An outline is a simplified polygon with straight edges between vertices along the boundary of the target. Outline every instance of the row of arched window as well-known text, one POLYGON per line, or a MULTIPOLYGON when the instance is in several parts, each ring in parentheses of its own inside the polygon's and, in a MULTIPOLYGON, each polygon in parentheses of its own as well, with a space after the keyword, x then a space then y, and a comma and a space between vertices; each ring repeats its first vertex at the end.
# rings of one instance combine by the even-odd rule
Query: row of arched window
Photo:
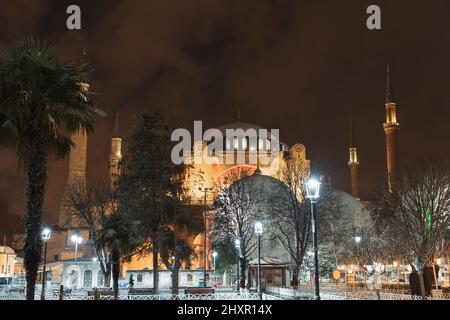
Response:
MULTIPOLYGON (((233 139, 225 138, 224 140, 225 150, 228 151, 234 150, 247 151, 270 151, 272 147, 269 139, 258 138, 257 139, 252 139, 248 137, 234 137, 233 139)), ((280 151, 286 151, 286 147, 282 144, 280 144, 280 151)))
MULTIPOLYGON (((105 280, 103 272, 100 269, 97 273, 97 282, 95 286, 93 283, 93 272, 89 269, 84 271, 83 276, 83 280, 82 284, 84 289, 92 289, 94 286, 99 287, 104 287, 105 283, 104 279, 105 280)), ((70 275, 70 283, 74 285, 78 282, 77 277, 78 279, 78 271, 73 269, 70 275)))

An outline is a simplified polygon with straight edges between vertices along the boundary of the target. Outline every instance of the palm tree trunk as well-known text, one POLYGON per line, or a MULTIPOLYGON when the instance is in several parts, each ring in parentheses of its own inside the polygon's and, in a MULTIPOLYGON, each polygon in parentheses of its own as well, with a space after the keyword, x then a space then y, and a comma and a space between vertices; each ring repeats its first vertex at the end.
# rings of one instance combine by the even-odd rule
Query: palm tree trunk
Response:
POLYGON ((41 143, 36 143, 29 147, 31 148, 27 161, 27 187, 26 194, 27 202, 26 207, 25 224, 24 264, 26 271, 26 282, 27 280, 26 297, 27 300, 34 300, 36 279, 39 265, 41 259, 42 245, 41 232, 42 214, 45 196, 45 190, 47 179, 47 174, 48 158, 45 148, 41 147, 41 143))
POLYGON ((159 275, 158 256, 158 247, 157 240, 155 240, 154 239, 152 248, 153 264, 153 281, 155 294, 158 294, 159 290, 159 275))
POLYGON ((113 249, 112 252, 112 262, 113 266, 112 269, 113 279, 113 283, 114 299, 117 300, 119 295, 119 289, 118 284, 120 272, 120 255, 117 249, 113 249))

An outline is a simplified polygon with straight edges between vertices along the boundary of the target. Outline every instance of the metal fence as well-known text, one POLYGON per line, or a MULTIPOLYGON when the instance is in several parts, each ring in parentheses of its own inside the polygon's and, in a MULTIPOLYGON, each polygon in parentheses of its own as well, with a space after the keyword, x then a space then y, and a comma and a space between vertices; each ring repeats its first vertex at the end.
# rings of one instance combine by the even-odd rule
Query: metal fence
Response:
MULTIPOLYGON (((129 295, 127 290, 120 290, 118 300, 133 300, 137 301, 154 300, 259 300, 262 298, 264 300, 301 300, 312 299, 314 295, 312 291, 302 291, 290 288, 268 287, 265 292, 261 297, 258 293, 250 292, 240 292, 242 293, 220 291, 210 294, 181 294, 173 295, 169 293, 163 293, 152 295, 129 295)), ((423 300, 422 296, 417 296, 406 293, 367 290, 365 291, 332 291, 328 289, 323 289, 320 294, 322 300, 423 300)), ((63 300, 94 300, 97 298, 85 290, 75 290, 64 293, 63 300)), ((20 290, 0 290, 0 300, 25 300, 25 293, 20 290)), ((425 297, 425 300, 450 300, 450 294, 446 293, 434 292, 432 297, 425 297)), ((59 291, 48 289, 45 296, 46 300, 60 300, 59 291)), ((110 295, 102 295, 96 299, 103 300, 114 300, 114 296, 110 295)), ((35 300, 40 300, 40 291, 36 290, 35 300)))
MULTIPOLYGON (((411 295, 409 291, 407 290, 397 292, 396 290, 391 291, 385 290, 376 291, 372 290, 344 291, 331 290, 331 288, 321 288, 321 291, 320 295, 322 300, 450 300, 450 293, 433 292, 433 295, 428 297, 423 298, 420 296, 411 295)), ((312 299, 314 295, 313 291, 309 290, 301 290, 289 288, 268 287, 265 292, 274 296, 286 299, 312 299)))
MULTIPOLYGON (((147 295, 130 295, 128 296, 120 295, 117 300, 147 301, 174 300, 260 300, 260 296, 256 293, 216 293, 214 294, 183 294, 173 295, 169 294, 147 295)), ((97 300, 94 296, 89 295, 72 295, 64 296, 63 300, 97 300)), ((21 294, 4 294, 0 296, 0 300, 25 300, 25 295, 21 294)), ((108 296, 100 296, 99 300, 114 300, 114 296, 106 295, 108 296)), ((46 300, 58 300, 59 296, 46 296, 46 300)), ((39 300, 40 296, 35 294, 35 300, 39 300)), ((266 296, 262 299, 269 300, 273 300, 266 296)))

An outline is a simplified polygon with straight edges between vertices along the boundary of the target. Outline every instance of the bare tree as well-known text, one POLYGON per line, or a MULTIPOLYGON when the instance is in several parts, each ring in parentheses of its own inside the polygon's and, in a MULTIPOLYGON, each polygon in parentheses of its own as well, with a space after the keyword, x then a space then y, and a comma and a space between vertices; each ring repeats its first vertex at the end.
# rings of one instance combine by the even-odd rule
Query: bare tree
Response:
POLYGON ((306 200, 305 182, 309 174, 309 168, 302 160, 288 160, 285 166, 281 167, 279 174, 280 185, 286 192, 279 192, 279 196, 271 198, 272 204, 272 214, 270 220, 270 228, 272 233, 289 255, 291 264, 291 286, 297 287, 298 285, 300 270, 304 260, 304 256, 307 248, 311 228, 310 221, 310 208, 309 204, 306 200))
POLYGON ((437 163, 419 163, 402 169, 393 181, 392 190, 385 189, 382 194, 382 200, 379 208, 380 212, 391 225, 394 231, 403 237, 407 249, 410 254, 410 264, 414 273, 418 274, 420 283, 421 294, 425 297, 424 270, 432 265, 435 257, 439 255, 442 248, 448 246, 450 240, 444 238, 450 227, 450 182, 448 169, 445 165, 437 163), (442 246, 443 240, 447 244, 442 246))
POLYGON ((100 264, 101 270, 105 278, 105 284, 109 284, 111 276, 111 256, 109 251, 104 242, 99 241, 99 230, 102 226, 103 222, 114 209, 116 204, 114 191, 113 193, 110 189, 108 184, 100 183, 91 186, 87 186, 83 183, 73 183, 68 186, 69 202, 74 217, 77 224, 88 228, 90 237, 93 242, 98 260, 100 264))
POLYGON ((231 175, 224 181, 224 185, 219 192, 215 202, 216 213, 214 219, 211 235, 214 243, 223 244, 233 246, 235 239, 240 241, 239 251, 240 271, 240 281, 239 286, 245 289, 246 274, 248 259, 256 250, 256 244, 254 234, 254 223, 260 216, 259 198, 260 190, 259 186, 251 181, 247 171, 243 171, 231 175))

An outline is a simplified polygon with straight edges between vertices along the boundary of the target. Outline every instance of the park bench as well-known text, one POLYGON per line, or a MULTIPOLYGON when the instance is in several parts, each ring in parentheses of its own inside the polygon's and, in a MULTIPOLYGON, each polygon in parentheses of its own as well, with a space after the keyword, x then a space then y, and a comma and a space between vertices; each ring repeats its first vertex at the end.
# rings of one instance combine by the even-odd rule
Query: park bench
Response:
MULTIPOLYGON (((113 290, 105 289, 99 289, 98 292, 100 297, 110 296, 114 296, 114 292, 113 290)), ((88 291, 88 296, 95 296, 96 291, 95 290, 92 290, 88 291)))
POLYGON ((155 290, 152 288, 131 288, 128 293, 130 295, 153 295, 155 294, 155 290))
POLYGON ((186 288, 185 290, 185 294, 194 295, 215 294, 213 293, 215 292, 214 288, 207 288, 209 287, 203 288, 199 287, 195 287, 193 288, 186 288))

